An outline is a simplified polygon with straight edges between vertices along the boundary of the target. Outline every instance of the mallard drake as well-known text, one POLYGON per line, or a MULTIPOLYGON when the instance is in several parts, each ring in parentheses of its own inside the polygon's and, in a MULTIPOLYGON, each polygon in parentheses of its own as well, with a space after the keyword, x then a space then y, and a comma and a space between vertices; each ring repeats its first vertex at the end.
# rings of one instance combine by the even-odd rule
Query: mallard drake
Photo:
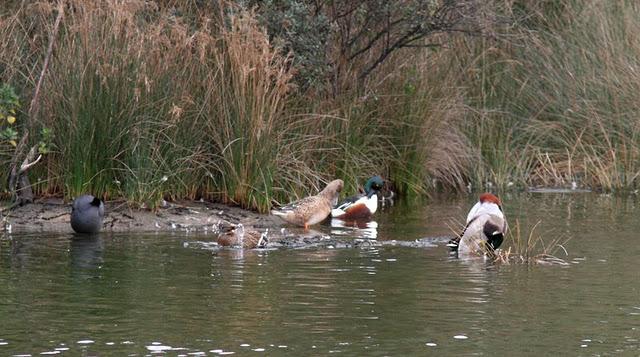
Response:
POLYGON ((304 227, 306 231, 310 225, 317 224, 325 219, 330 213, 332 208, 337 202, 338 196, 344 185, 343 180, 337 179, 330 182, 321 192, 314 196, 310 196, 288 204, 278 209, 271 210, 272 214, 278 216, 288 223, 304 227))
POLYGON ((472 208, 467 215, 466 227, 460 235, 449 242, 448 246, 457 251, 459 255, 482 255, 487 253, 492 254, 501 244, 508 229, 508 225, 502 209, 502 203, 498 197, 490 193, 484 193, 480 195, 479 200, 472 208))
POLYGON ((102 222, 105 212, 104 203, 98 198, 91 195, 81 195, 75 199, 72 205, 71 220, 71 226, 74 231, 78 233, 98 233, 102 227, 102 222))
POLYGON ((226 246, 237 247, 245 249, 264 248, 268 242, 266 235, 266 233, 261 233, 255 230, 245 228, 242 224, 238 224, 227 231, 220 234, 216 242, 221 246, 226 246))
POLYGON ((331 213, 331 217, 347 220, 364 218, 368 218, 377 211, 378 205, 378 195, 384 184, 383 179, 379 176, 372 176, 366 183, 364 189, 364 193, 355 195, 347 198, 340 203, 336 208, 332 209, 331 213))

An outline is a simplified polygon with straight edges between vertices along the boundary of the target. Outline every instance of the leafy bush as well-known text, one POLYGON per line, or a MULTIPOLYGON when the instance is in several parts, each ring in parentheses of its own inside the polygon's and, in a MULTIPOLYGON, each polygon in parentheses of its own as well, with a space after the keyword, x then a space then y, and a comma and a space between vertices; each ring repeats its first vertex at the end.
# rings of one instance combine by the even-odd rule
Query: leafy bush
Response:
POLYGON ((329 19, 322 13, 314 12, 312 3, 302 0, 267 0, 265 1, 249 1, 249 7, 257 6, 258 14, 270 37, 277 46, 282 48, 284 52, 291 52, 293 59, 292 64, 297 72, 295 79, 303 91, 310 88, 321 89, 325 84, 329 67, 328 50, 329 52, 328 42, 330 31, 329 19))
MULTIPOLYGON (((12 86, 6 84, 0 85, 0 128, 3 128, 0 132, 0 145, 6 146, 7 143, 14 147, 17 145, 18 133, 15 127, 17 111, 19 109, 20 105, 19 99, 12 86)), ((6 148, 2 150, 5 152, 6 148)))

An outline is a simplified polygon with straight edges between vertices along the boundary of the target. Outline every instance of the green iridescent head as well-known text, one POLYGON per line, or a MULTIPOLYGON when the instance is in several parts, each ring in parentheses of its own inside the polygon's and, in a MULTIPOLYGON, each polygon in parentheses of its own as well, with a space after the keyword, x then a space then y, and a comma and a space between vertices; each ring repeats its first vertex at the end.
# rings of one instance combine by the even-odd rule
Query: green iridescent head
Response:
POLYGON ((365 189, 365 193, 370 197, 374 194, 378 193, 383 187, 384 183, 383 179, 379 176, 375 176, 371 177, 366 183, 364 189, 365 189))

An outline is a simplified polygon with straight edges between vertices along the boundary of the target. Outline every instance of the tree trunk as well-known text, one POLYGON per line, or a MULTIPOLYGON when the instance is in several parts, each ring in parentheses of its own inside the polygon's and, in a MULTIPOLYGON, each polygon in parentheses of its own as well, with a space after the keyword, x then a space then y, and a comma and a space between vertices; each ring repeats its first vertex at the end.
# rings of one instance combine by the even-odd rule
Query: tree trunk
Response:
POLYGON ((28 177, 26 173, 19 175, 17 191, 17 197, 15 202, 21 205, 33 202, 33 193, 28 177))

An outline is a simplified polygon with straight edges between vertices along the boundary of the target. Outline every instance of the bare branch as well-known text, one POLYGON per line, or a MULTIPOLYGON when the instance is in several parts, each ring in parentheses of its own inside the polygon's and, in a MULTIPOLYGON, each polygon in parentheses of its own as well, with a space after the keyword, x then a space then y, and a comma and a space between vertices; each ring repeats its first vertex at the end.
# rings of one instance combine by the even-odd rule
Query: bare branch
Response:
POLYGON ((34 158, 37 152, 37 146, 33 146, 25 158, 22 164, 18 173, 18 175, 22 175, 26 173, 29 169, 40 161, 42 157, 42 155, 38 155, 38 156, 34 161, 34 158))
POLYGON ((484 37, 489 26, 496 23, 496 19, 484 18, 483 4, 482 0, 444 0, 440 1, 424 0, 401 0, 390 2, 379 0, 356 0, 343 5, 336 1, 331 2, 331 10, 327 14, 338 30, 335 34, 338 38, 339 47, 332 61, 335 79, 340 74, 355 70, 357 78, 361 81, 367 77, 394 52, 402 48, 421 48, 438 46, 432 43, 424 45, 420 42, 434 42, 426 40, 436 34, 459 33, 484 37))
POLYGON ((8 184, 9 192, 15 197, 16 187, 17 187, 19 174, 17 164, 18 166, 18 162, 23 155, 24 150, 27 146, 28 136, 29 138, 29 133, 28 129, 23 130, 23 135, 17 146, 11 161, 9 177, 8 184))
MULTIPOLYGON (((383 29, 371 38, 367 44, 360 49, 356 50, 349 58, 349 60, 353 60, 358 56, 368 51, 384 36, 389 34, 395 25, 402 23, 405 19, 401 19, 389 23, 387 27, 383 29)), ((355 38, 354 40, 353 42, 355 42, 355 38)), ((352 45, 352 43, 348 45, 352 45)))
POLYGON ((42 70, 40 74, 30 106, 28 113, 30 118, 32 118, 37 109, 38 101, 40 92, 44 77, 48 67, 53 48, 60 24, 64 14, 64 4, 62 0, 60 0, 58 4, 58 13, 51 36, 46 55, 44 61, 42 70))

